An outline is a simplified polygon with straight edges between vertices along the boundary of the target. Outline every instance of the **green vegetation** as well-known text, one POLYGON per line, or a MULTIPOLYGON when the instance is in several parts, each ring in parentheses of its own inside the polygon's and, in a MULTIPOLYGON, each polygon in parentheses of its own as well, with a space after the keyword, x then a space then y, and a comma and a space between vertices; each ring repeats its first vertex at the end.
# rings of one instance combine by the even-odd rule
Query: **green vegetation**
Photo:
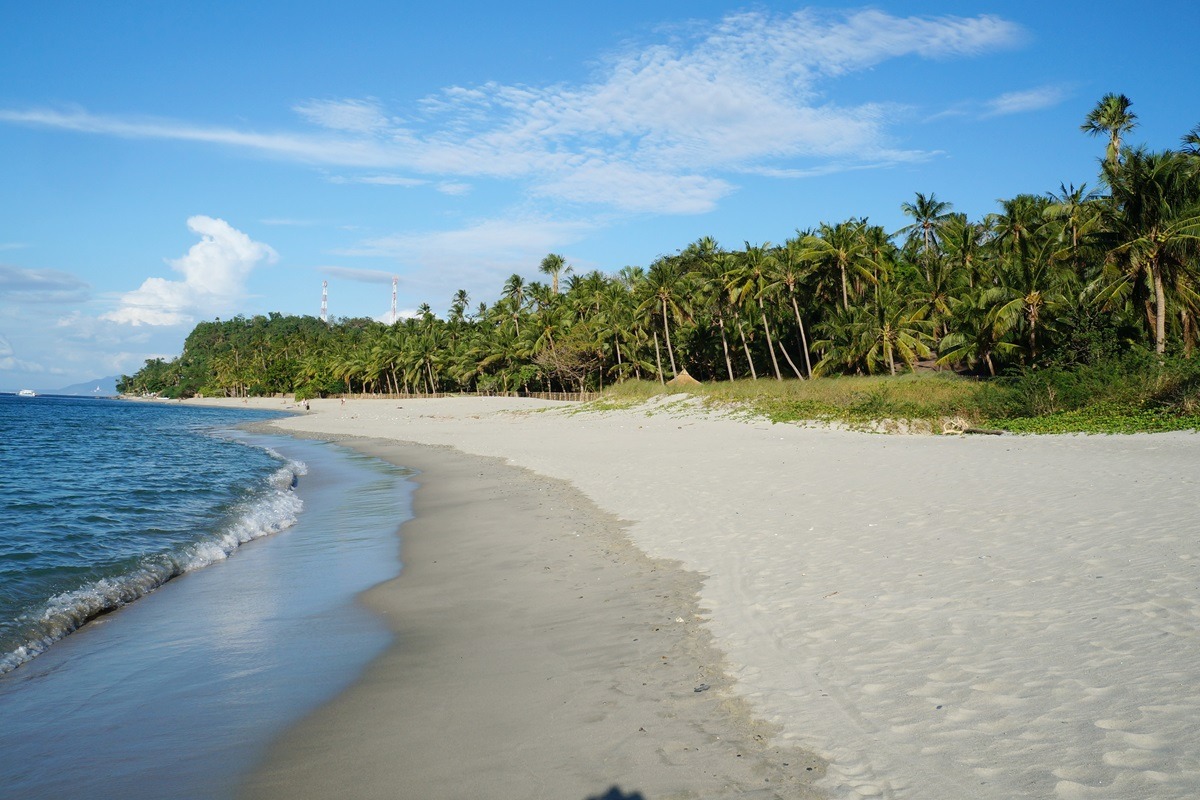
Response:
POLYGON ((973 428, 1030 433, 1124 433, 1200 429, 1200 362, 1194 359, 1167 359, 1164 363, 1148 354, 1130 355, 1123 359, 1070 369, 1056 368, 1032 369, 993 379, 964 376, 949 372, 931 372, 898 376, 844 376, 785 382, 743 380, 695 385, 665 386, 649 381, 627 381, 608 390, 601 399, 587 405, 596 410, 630 407, 657 397, 686 394, 716 408, 744 410, 776 422, 813 421, 845 423, 853 427, 877 428, 880 421, 896 421, 937 434, 950 422, 973 428))
POLYGON ((800 230, 781 244, 751 244, 729 251, 707 236, 643 267, 576 275, 561 255, 548 254, 538 267, 547 284, 512 274, 494 301, 472 308, 466 291, 457 292, 444 319, 424 304, 417 317, 387 325, 368 319, 321 320, 275 314, 198 324, 175 361, 154 360, 118 385, 125 392, 186 396, 197 393, 239 396, 295 392, 300 397, 348 394, 603 392, 609 406, 648 397, 684 370, 703 384, 683 389, 713 403, 736 404, 777 420, 924 420, 940 431, 939 419, 1025 431, 1125 431, 1196 427, 1200 390, 1196 352, 1200 329, 1200 126, 1183 137, 1179 150, 1152 151, 1124 146, 1121 138, 1137 125, 1127 97, 1108 94, 1084 120, 1082 131, 1106 138, 1098 191, 1071 184, 1048 194, 1023 194, 999 201, 999 211, 973 221, 931 193, 900 205, 911 224, 892 234, 860 217, 800 230))

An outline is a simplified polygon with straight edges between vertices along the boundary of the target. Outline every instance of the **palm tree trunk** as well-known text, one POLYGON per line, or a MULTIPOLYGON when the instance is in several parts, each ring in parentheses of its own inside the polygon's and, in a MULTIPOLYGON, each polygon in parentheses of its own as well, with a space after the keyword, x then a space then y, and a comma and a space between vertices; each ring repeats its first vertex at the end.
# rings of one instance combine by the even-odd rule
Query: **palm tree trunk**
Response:
POLYGON ((760 309, 760 314, 763 325, 774 370, 777 381, 781 381, 782 378, 777 359, 775 355, 773 342, 765 313, 764 305, 760 296, 758 302, 760 309))
POLYGON ((730 382, 734 381, 734 377, 727 339, 723 321, 723 315, 718 311, 718 320, 727 370, 730 382))
POLYGON ((661 351, 656 331, 654 331, 654 338, 656 358, 657 368, 660 384, 665 384, 665 381, 662 368, 661 355, 661 351))
POLYGON ((805 360, 807 377, 812 378, 812 369, 811 362, 804 324, 800 315, 797 302, 794 293, 791 298, 793 307, 799 330, 805 360))
POLYGON ((668 351, 673 377, 677 377, 678 373, 669 331, 668 318, 668 312, 666 300, 662 299, 664 334, 668 351))
POLYGON ((737 321, 740 336, 753 380, 758 380, 755 367, 744 332, 744 328, 740 316, 737 321))
POLYGON ((798 369, 784 345, 782 340, 778 340, 777 345, 784 356, 795 375, 799 380, 804 380, 804 377, 798 369))
POLYGON ((1154 263, 1152 267, 1152 271, 1155 294, 1155 315, 1156 353, 1161 356, 1165 353, 1166 317, 1166 304, 1164 283, 1160 264, 1154 263))
POLYGON ((842 294, 843 302, 843 309, 848 311, 848 292, 846 270, 844 265, 840 265, 842 294))

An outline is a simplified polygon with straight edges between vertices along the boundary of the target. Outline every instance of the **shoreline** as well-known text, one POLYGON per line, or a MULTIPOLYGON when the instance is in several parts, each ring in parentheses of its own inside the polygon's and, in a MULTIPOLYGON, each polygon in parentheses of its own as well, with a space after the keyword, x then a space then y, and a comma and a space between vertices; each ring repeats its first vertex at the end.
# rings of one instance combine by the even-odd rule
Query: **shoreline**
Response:
POLYGON ((384 622, 357 602, 360 593, 400 572, 396 522, 410 512, 410 485, 403 471, 345 448, 273 433, 235 436, 245 444, 307 465, 295 491, 305 504, 293 526, 243 543, 230 557, 170 579, 153 591, 92 620, 0 679, 0 772, 12 796, 74 799, 140 796, 157 791, 179 797, 232 798, 243 776, 250 773, 271 741, 347 687, 392 640, 384 622))
POLYGON ((724 655, 732 690, 774 734, 769 743, 813 751, 827 766, 815 789, 831 797, 923 797, 1191 798, 1200 790, 1200 697, 1179 687, 1200 685, 1200 666, 1191 655, 1200 609, 1199 556, 1190 530, 1200 483, 1196 474, 1195 433, 1121 436, 900 437, 811 428, 720 415, 673 397, 628 410, 579 412, 571 405, 495 398, 313 401, 312 412, 272 423, 277 430, 323 436, 363 436, 455 448, 569 482, 603 511, 628 521, 627 534, 637 550, 704 577, 699 601, 715 645, 724 655))
POLYGON ((695 599, 702 579, 671 564, 650 560, 627 541, 620 521, 598 509, 570 485, 488 459, 440 448, 343 437, 339 444, 399 466, 417 469, 413 519, 401 527, 403 574, 366 592, 361 600, 390 624, 397 640, 353 686, 286 734, 243 788, 242 798, 330 797, 351 787, 354 797, 428 797, 551 798, 598 797, 615 788, 632 797, 816 797, 808 786, 821 772, 820 762, 794 748, 768 745, 771 732, 730 689, 720 652, 714 648, 695 599))

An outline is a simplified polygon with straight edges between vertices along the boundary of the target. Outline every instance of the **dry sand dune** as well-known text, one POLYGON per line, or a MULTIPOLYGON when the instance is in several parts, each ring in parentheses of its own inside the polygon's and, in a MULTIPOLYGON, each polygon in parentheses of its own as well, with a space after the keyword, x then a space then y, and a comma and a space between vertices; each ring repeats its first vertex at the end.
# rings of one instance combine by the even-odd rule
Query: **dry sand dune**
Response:
POLYGON ((491 456, 570 483, 605 511, 629 522, 628 534, 637 548, 704 576, 700 602, 737 690, 756 715, 777 728, 776 742, 803 746, 829 762, 819 788, 836 798, 1188 798, 1200 796, 1200 551, 1197 518, 1197 436, 1188 434, 1094 437, 894 437, 729 419, 673 399, 628 411, 574 413, 574 409, 536 401, 447 399, 443 400, 316 402, 312 413, 279 422, 281 430, 449 445, 465 453, 491 456))

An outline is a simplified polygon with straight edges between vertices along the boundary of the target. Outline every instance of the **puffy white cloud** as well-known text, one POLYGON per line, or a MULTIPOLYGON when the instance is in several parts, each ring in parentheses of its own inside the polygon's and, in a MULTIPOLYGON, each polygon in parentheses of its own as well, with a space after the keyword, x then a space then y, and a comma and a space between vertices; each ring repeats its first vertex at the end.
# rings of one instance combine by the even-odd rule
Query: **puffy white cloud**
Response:
POLYGON ((254 241, 222 220, 204 216, 193 216, 187 220, 188 228, 202 238, 184 256, 167 263, 182 276, 182 281, 155 277, 147 278, 139 288, 121 296, 119 308, 102 315, 101 319, 133 325, 169 326, 193 321, 195 315, 221 313, 234 306, 244 297, 246 280, 252 270, 261 263, 270 263, 278 259, 275 251, 268 245, 254 241))

